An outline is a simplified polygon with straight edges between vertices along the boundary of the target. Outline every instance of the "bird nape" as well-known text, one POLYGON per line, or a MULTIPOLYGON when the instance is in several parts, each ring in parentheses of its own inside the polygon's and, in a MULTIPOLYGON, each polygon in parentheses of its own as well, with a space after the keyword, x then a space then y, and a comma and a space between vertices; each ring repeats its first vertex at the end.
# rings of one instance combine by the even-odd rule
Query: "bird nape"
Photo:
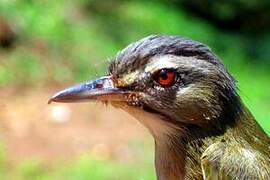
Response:
POLYGON ((109 102, 114 106, 124 109, 148 128, 155 141, 155 162, 157 177, 160 180, 189 179, 247 179, 251 180, 258 179, 270 179, 270 139, 256 121, 242 102, 237 93, 236 82, 215 54, 204 44, 185 38, 177 36, 152 35, 131 44, 116 55, 109 65, 107 76, 71 87, 58 93, 51 98, 50 102, 96 101, 109 102))

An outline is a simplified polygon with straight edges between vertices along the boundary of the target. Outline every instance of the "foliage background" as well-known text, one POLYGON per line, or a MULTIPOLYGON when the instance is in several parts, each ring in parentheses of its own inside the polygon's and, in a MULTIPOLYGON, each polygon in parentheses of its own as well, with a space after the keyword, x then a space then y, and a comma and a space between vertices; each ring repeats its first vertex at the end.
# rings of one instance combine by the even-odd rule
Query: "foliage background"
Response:
MULTIPOLYGON (((72 1, 68 0, 49 1, 43 0, 0 0, 0 83, 1 93, 5 95, 8 90, 13 89, 14 95, 44 89, 56 89, 72 83, 89 79, 106 73, 106 67, 108 60, 129 43, 151 34, 170 34, 186 36, 209 45, 218 56, 222 59, 229 70, 238 80, 239 92, 243 100, 266 131, 270 134, 270 93, 269 79, 270 55, 269 11, 270 3, 266 1, 245 0, 227 1, 223 0, 217 1, 204 0, 200 1, 176 0, 169 1, 161 0, 156 1, 126 0, 105 1, 85 0, 72 1)), ((15 164, 9 163, 4 142, 0 158, 0 171, 1 177, 9 179, 138 179, 155 179, 151 155, 152 149, 147 146, 142 148, 144 152, 132 163, 127 164, 110 159, 103 160, 97 159, 90 154, 78 156, 73 162, 54 164, 53 168, 42 165, 38 161, 29 159, 15 164), (139 169, 140 177, 135 169, 139 169)))

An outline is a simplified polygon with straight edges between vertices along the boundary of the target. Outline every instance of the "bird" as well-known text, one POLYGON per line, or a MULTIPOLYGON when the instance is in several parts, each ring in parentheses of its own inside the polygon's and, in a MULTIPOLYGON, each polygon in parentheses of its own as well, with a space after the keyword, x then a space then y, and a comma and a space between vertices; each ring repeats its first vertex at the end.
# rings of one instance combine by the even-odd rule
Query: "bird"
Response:
POLYGON ((72 86, 57 93, 50 98, 49 102, 60 102, 65 103, 70 102, 93 101, 105 103, 109 103, 114 107, 122 109, 134 117, 146 127, 152 135, 155 143, 155 165, 157 180, 164 180, 188 179, 197 180, 255 180, 253 179, 264 180, 270 179, 270 139, 245 105, 238 93, 237 82, 225 67, 221 60, 207 45, 185 37, 174 35, 150 35, 129 45, 112 58, 108 67, 108 73, 104 76, 97 79, 88 81, 72 86))

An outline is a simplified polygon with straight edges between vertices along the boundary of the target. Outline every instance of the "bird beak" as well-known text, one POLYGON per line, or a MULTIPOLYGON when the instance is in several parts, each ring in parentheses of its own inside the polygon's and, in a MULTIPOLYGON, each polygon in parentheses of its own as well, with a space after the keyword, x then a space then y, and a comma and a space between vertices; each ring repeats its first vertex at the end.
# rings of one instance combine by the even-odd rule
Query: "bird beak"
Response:
POLYGON ((111 76, 107 76, 99 78, 93 81, 90 81, 73 86, 63 90, 55 94, 48 102, 48 103, 55 102, 61 102, 65 103, 72 102, 79 102, 92 100, 107 101, 127 101, 127 96, 131 93, 127 91, 116 87, 115 88, 115 84, 111 76))

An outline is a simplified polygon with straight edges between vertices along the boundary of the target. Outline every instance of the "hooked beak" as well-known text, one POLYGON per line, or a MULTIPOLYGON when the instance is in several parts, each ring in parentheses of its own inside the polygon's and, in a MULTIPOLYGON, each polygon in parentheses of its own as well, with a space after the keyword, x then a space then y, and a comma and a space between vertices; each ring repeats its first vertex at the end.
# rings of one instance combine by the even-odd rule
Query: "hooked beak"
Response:
POLYGON ((127 96, 131 94, 131 92, 115 87, 114 83, 111 76, 105 76, 100 78, 93 81, 90 81, 73 86, 63 90, 55 94, 48 102, 49 104, 52 102, 61 102, 65 103, 72 102, 79 102, 92 100, 107 101, 125 101, 127 100, 127 96))

